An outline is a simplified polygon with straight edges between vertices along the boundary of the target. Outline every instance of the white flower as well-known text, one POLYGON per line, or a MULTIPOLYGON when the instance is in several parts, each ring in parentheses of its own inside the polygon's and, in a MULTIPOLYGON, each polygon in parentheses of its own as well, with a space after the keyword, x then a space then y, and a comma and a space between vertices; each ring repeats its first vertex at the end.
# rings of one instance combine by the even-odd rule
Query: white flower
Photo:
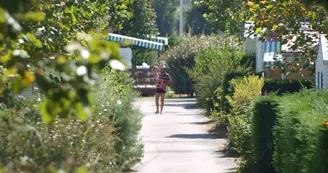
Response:
POLYGON ((123 103, 119 100, 117 100, 117 104, 120 105, 123 103))
POLYGON ((109 110, 105 109, 104 108, 104 112, 107 112, 109 110))
POLYGON ((77 68, 76 72, 78 76, 82 76, 86 74, 87 74, 87 70, 85 66, 81 66, 77 68))
POLYGON ((117 60, 111 60, 110 59, 109 64, 112 68, 117 69, 123 71, 124 71, 126 67, 119 61, 117 60))
POLYGON ((84 49, 82 50, 80 50, 80 54, 83 59, 88 59, 90 56, 90 52, 88 50, 84 49))

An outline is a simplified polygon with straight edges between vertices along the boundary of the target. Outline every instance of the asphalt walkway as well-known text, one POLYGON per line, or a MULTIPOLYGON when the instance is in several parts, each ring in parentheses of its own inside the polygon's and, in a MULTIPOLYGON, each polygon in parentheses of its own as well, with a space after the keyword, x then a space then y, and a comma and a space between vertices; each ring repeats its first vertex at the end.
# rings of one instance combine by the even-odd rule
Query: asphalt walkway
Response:
POLYGON ((136 104, 142 111, 144 114, 143 123, 143 127, 140 134, 145 145, 144 150, 145 150, 143 160, 132 169, 137 171, 135 172, 146 173, 230 173, 234 173, 237 166, 233 158, 226 157, 222 150, 226 140, 218 137, 208 132, 209 126, 209 120, 203 116, 202 111, 196 108, 196 99, 166 99, 166 101, 163 114, 154 114, 155 111, 154 98, 140 98, 136 104))

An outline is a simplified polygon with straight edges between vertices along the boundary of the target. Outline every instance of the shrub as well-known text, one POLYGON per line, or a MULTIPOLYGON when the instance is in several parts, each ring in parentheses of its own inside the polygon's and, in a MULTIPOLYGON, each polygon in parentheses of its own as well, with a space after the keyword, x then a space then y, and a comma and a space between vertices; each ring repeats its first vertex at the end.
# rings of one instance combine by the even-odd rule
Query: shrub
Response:
POLYGON ((327 100, 328 96, 328 91, 313 92, 313 91, 306 90, 296 94, 284 96, 280 101, 280 107, 279 105, 280 112, 277 118, 277 124, 274 128, 274 143, 275 147, 274 158, 274 166, 277 172, 301 172, 305 173, 322 172, 327 172, 328 168, 328 129, 323 126, 324 121, 328 119, 327 115, 328 109, 328 104, 327 100))
POLYGON ((112 135, 114 127, 103 119, 98 118, 94 119, 92 118, 85 123, 75 118, 70 118, 66 120, 57 120, 51 125, 46 124, 40 119, 38 115, 31 113, 27 108, 14 115, 10 114, 7 119, 0 119, 0 126, 1 130, 0 139, 0 167, 3 166, 9 171, 18 172, 22 171, 27 172, 47 172, 54 169, 58 169, 68 171, 73 171, 83 166, 91 170, 92 169, 97 172, 116 172, 118 169, 115 164, 114 135, 112 135))
POLYGON ((202 108, 206 109, 208 114, 215 110, 216 111, 220 111, 222 106, 219 103, 220 98, 216 92, 217 88, 222 86, 223 76, 226 70, 232 69, 236 69, 240 62, 242 55, 241 47, 229 39, 229 37, 220 37, 220 43, 219 43, 213 47, 207 48, 204 50, 197 53, 195 57, 196 62, 194 67, 187 71, 194 82, 195 92, 197 96, 197 101, 202 108))
POLYGON ((245 67, 246 70, 248 68, 249 70, 254 72, 256 69, 256 55, 251 54, 247 54, 243 56, 240 62, 240 65, 244 67, 245 67))
MULTIPOLYGON (((53 172, 53 170, 60 170, 72 172, 82 167, 94 172, 120 172, 133 166, 136 162, 140 161, 142 155, 143 147, 137 135, 141 127, 141 114, 132 104, 137 93, 133 91, 132 84, 127 84, 128 73, 122 72, 118 72, 114 70, 109 71, 106 68, 103 72, 98 82, 94 95, 94 114, 86 121, 82 121, 73 116, 68 115, 66 119, 58 119, 51 124, 47 124, 42 121, 36 107, 29 106, 15 109, 5 109, 0 111, 0 129, 2 130, 0 134, 0 167, 4 167, 8 172, 12 171, 17 172, 53 172)), ((71 111, 70 114, 75 114, 75 111, 71 111)))
POLYGON ((314 85, 312 81, 302 80, 280 80, 270 79, 266 79, 265 82, 263 89, 263 92, 268 92, 266 93, 275 92, 278 94, 276 95, 282 95, 286 93, 293 93, 298 92, 305 88, 309 89, 314 87, 314 85))
POLYGON ((179 44, 174 46, 167 50, 166 53, 162 56, 166 63, 167 69, 173 80, 172 87, 176 94, 186 94, 193 95, 194 92, 193 83, 188 74, 186 69, 191 69, 195 65, 195 61, 194 56, 199 52, 207 48, 215 46, 218 42, 218 37, 214 36, 193 36, 187 35, 180 38, 179 44))
POLYGON ((102 117, 107 119, 108 123, 111 123, 114 127, 113 133, 115 136, 115 151, 117 159, 117 164, 122 166, 123 169, 127 169, 134 165, 135 163, 139 162, 143 152, 143 146, 139 138, 138 139, 138 134, 141 128, 141 121, 142 117, 141 113, 138 109, 134 108, 133 103, 134 99, 138 96, 138 93, 133 91, 133 83, 128 83, 126 82, 129 77, 128 73, 105 69, 98 83, 97 88, 94 92, 95 104, 95 108, 96 116, 102 117))
POLYGON ((231 80, 236 78, 243 77, 245 76, 246 72, 241 71, 237 71, 229 70, 224 73, 224 78, 222 84, 222 94, 221 98, 222 104, 222 110, 224 110, 226 112, 230 112, 230 108, 231 108, 227 99, 226 100, 226 96, 232 96, 233 94, 233 87, 231 85, 231 80))
POLYGON ((232 85, 235 91, 233 96, 227 96, 227 98, 232 107, 231 113, 230 113, 228 118, 229 122, 229 129, 228 134, 229 146, 233 149, 237 151, 242 157, 242 159, 246 159, 250 157, 251 149, 251 143, 250 143, 252 132, 252 123, 251 104, 252 100, 260 96, 262 87, 264 83, 264 79, 253 75, 248 77, 244 77, 243 79, 238 82, 234 79, 232 81, 232 85))
MULTIPOLYGON (((302 80, 283 80, 269 79, 265 79, 264 81, 264 85, 262 90, 262 94, 275 93, 278 95, 282 95, 288 93, 293 93, 298 92, 305 88, 309 89, 313 88, 314 85, 312 81, 302 80)), ((222 96, 223 108, 224 111, 229 112, 231 108, 230 104, 229 103, 225 97, 228 96, 232 96, 234 91, 233 87, 231 85, 231 80, 235 78, 239 78, 244 76, 251 72, 247 70, 239 70, 235 71, 229 70, 225 73, 222 86, 223 90, 222 96)), ((260 72, 255 75, 261 76, 260 72)))
POLYGON ((253 111, 253 120, 252 139, 254 159, 255 164, 254 167, 254 172, 263 173, 261 172, 270 173, 274 173, 275 171, 272 165, 273 159, 274 144, 273 143, 273 127, 275 124, 278 109, 277 108, 279 105, 276 97, 272 96, 266 96, 264 97, 260 97, 253 102, 252 113, 253 111))

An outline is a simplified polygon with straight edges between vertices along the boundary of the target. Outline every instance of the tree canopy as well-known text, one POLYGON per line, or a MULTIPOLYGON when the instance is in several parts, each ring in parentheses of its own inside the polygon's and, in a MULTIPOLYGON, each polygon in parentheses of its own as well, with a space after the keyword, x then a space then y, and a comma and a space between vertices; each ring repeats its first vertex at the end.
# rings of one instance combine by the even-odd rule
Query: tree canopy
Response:
MULTIPOLYGON (((0 51, 1 55, 0 66, 0 81, 2 88, 0 88, 0 95, 4 94, 4 89, 8 92, 18 93, 25 89, 30 87, 33 83, 37 84, 45 97, 38 106, 44 120, 50 122, 58 117, 63 117, 67 116, 72 107, 77 111, 77 115, 82 119, 86 119, 92 110, 90 98, 89 88, 94 85, 97 77, 97 70, 102 63, 106 62, 119 69, 124 69, 124 66, 115 59, 119 59, 118 45, 104 40, 104 38, 107 33, 105 29, 110 28, 114 29, 121 28, 124 20, 129 19, 131 15, 127 8, 129 4, 133 3, 133 0, 120 0, 116 1, 106 0, 93 0, 89 1, 71 0, 65 2, 48 0, 34 0, 30 1, 18 0, 0 1, 0 51)), ((0 99, 6 99, 4 96, 0 99)))

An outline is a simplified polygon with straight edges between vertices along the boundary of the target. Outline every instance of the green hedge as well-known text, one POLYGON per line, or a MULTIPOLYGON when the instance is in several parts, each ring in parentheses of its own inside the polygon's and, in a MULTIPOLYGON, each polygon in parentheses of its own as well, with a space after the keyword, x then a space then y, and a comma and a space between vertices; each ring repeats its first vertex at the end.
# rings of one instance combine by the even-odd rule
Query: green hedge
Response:
POLYGON ((226 96, 232 96, 234 92, 233 89, 233 88, 230 84, 230 82, 232 79, 241 77, 245 76, 245 72, 239 71, 234 71, 230 70, 225 73, 224 78, 222 84, 222 95, 221 99, 223 104, 222 106, 222 110, 229 112, 231 107, 230 106, 228 100, 227 101, 226 96))
POLYGON ((240 63, 240 65, 247 67, 251 69, 251 71, 255 71, 256 69, 256 55, 244 55, 241 60, 240 63))
POLYGON ((277 95, 282 95, 286 93, 293 93, 298 92, 304 88, 311 89, 309 88, 313 88, 313 83, 312 81, 302 80, 284 80, 270 79, 266 79, 265 82, 265 84, 263 88, 263 92, 267 91, 268 93, 273 92, 277 92, 277 95))
POLYGON ((327 111, 328 113, 328 90, 316 92, 306 90, 296 94, 284 96, 280 101, 280 107, 279 105, 280 112, 277 118, 277 124, 274 128, 274 133, 273 131, 275 149, 274 156, 274 160, 273 164, 277 172, 296 173, 319 173, 328 171, 328 131, 323 124, 328 118, 327 111))
POLYGON ((255 164, 254 168, 254 172, 269 173, 274 173, 275 171, 272 165, 273 157, 274 146, 273 141, 273 135, 272 130, 276 120, 278 103, 277 98, 272 96, 267 96, 258 98, 254 101, 252 110, 253 114, 253 126, 252 141, 254 148, 254 160, 255 164))
MULTIPOLYGON (((314 85, 312 81, 304 80, 285 80, 269 79, 265 79, 265 83, 263 87, 262 92, 262 94, 275 92, 278 95, 282 95, 288 93, 293 93, 301 91, 303 88, 310 89, 314 87, 314 85)), ((226 96, 232 96, 234 91, 230 84, 230 81, 235 78, 239 78, 243 77, 248 74, 246 73, 248 72, 238 71, 234 71, 230 70, 232 71, 228 71, 225 73, 222 85, 223 87, 222 98, 223 104, 222 106, 224 111, 228 112, 230 111, 230 107, 228 102, 225 97, 226 96)), ((255 75, 262 76, 262 74, 260 73, 255 73, 257 74, 255 75)))

